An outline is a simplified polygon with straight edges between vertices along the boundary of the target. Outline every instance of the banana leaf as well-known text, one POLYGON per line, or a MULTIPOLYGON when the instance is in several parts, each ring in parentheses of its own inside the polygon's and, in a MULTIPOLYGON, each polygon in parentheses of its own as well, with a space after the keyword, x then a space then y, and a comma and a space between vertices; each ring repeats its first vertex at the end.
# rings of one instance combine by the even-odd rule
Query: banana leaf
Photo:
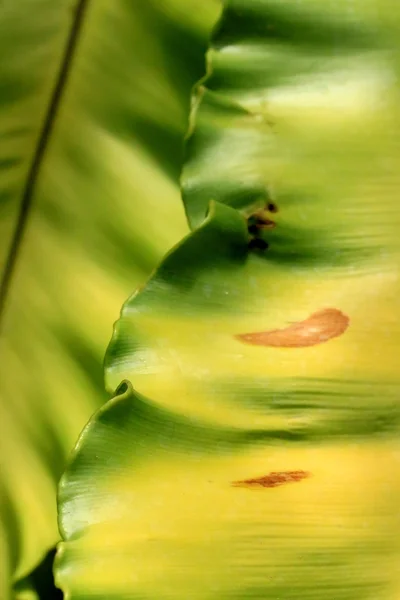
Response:
POLYGON ((203 3, 203 10, 195 13, 185 0, 151 0, 127 1, 16 0, 0 3, 0 45, 2 57, 0 68, 0 263, 1 279, 0 468, 0 598, 8 598, 10 582, 26 576, 59 539, 56 515, 56 486, 72 446, 94 409, 107 400, 103 384, 102 361, 111 328, 124 297, 151 272, 161 256, 188 231, 177 187, 191 87, 203 71, 207 35, 219 6, 212 0, 203 3))
POLYGON ((83 432, 60 485, 59 502, 61 534, 55 580, 71 600, 166 598, 173 600, 299 600, 391 600, 399 594, 399 427, 400 423, 398 351, 399 338, 400 251, 398 198, 399 180, 399 10, 393 1, 359 0, 320 3, 315 0, 228 0, 209 53, 208 73, 195 94, 182 182, 186 209, 193 230, 162 262, 146 284, 125 303, 105 358, 106 386, 116 395, 95 414, 83 432))

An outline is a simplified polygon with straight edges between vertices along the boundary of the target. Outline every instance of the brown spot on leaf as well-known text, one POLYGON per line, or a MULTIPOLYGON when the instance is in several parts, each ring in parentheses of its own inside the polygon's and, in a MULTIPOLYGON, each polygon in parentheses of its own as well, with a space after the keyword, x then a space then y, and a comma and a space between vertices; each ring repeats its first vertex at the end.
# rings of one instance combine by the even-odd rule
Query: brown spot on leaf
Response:
MULTIPOLYGON (((251 215, 250 220, 254 220, 260 228, 270 229, 275 227, 276 223, 270 218, 269 214, 268 210, 262 209, 255 212, 251 215)), ((277 212, 275 210, 269 212, 277 212)))
POLYGON ((263 218, 256 221, 256 227, 259 229, 265 229, 263 230, 269 229, 273 229, 276 225, 276 223, 272 220, 267 218, 263 218))
POLYGON ((302 470, 293 471, 273 472, 261 477, 232 482, 233 487, 258 488, 256 487, 270 488, 294 482, 298 482, 310 476, 310 473, 302 470))
POLYGON ((314 313, 304 321, 293 323, 286 328, 250 333, 235 335, 237 339, 248 344, 272 347, 294 348, 314 346, 339 336, 345 332, 349 325, 349 317, 339 310, 334 308, 327 308, 314 313))

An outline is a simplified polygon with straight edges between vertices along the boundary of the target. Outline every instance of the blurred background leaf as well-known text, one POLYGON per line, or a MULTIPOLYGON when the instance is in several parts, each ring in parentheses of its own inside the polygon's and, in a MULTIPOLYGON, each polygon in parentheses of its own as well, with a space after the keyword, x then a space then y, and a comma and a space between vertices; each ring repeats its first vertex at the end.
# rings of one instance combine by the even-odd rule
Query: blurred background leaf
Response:
POLYGON ((146 277, 164 252, 187 232, 187 227, 179 198, 178 181, 191 87, 204 70, 204 53, 208 34, 220 8, 217 0, 204 0, 199 10, 186 0, 104 0, 72 2, 68 0, 5 0, 0 6, 0 46, 2 57, 0 68, 0 261, 3 277, 1 286, 0 439, 1 530, 0 535, 0 596, 6 599, 10 593, 10 581, 27 576, 58 540, 55 489, 66 458, 78 434, 94 409, 105 400, 101 360, 122 301, 146 277))

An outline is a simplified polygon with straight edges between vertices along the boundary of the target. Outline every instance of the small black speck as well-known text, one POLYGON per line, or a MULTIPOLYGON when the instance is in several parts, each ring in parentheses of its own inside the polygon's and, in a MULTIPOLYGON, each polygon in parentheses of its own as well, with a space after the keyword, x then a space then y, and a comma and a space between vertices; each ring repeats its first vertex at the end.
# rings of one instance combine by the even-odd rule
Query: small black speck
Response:
POLYGON ((252 224, 248 226, 248 232, 251 234, 257 234, 258 232, 258 226, 256 224, 252 224))
POLYGON ((263 251, 268 249, 269 245, 266 241, 260 238, 254 238, 249 242, 248 247, 251 250, 259 250, 263 251))
POLYGON ((269 204, 268 202, 267 209, 268 211, 274 213, 278 212, 278 208, 276 204, 272 202, 270 202, 269 204))

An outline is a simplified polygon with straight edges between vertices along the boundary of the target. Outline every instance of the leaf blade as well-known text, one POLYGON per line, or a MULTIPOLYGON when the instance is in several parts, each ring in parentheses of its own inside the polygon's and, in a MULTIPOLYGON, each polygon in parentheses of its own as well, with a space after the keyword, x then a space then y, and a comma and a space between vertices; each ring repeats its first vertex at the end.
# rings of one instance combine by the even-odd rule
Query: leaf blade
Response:
MULTIPOLYGON (((11 551, 9 569, 11 583, 4 568, 5 588, 29 573, 58 539, 55 500, 57 482, 76 437, 93 410, 106 400, 102 377, 102 360, 112 323, 133 282, 139 284, 161 256, 187 230, 180 200, 177 179, 180 147, 186 119, 192 68, 199 71, 208 23, 200 17, 193 23, 185 4, 173 1, 161 10, 158 3, 146 2, 139 6, 120 0, 89 3, 75 58, 38 180, 5 311, 1 341, 0 466, 2 484, 10 498, 10 511, 15 522, 15 552, 11 551), (166 132, 169 148, 155 149, 153 130, 166 132), (182 58, 181 45, 192 39, 193 52, 182 58), (181 77, 178 82, 174 70, 175 58, 180 67, 181 77)), ((17 137, 12 144, 8 137, 2 151, 11 155, 15 148, 25 156, 18 166, 7 160, 14 174, 2 179, 0 187, 10 193, 8 221, 2 218, 5 233, 1 243, 8 244, 32 150, 52 89, 75 6, 68 2, 55 3, 48 0, 20 0, 2 6, 0 25, 6 32, 1 41, 11 58, 1 64, 15 80, 20 99, 4 105, 4 131, 17 137)), ((8 517, 4 543, 12 521, 8 517)))
POLYGON ((130 379, 117 396, 95 415, 84 433, 60 487, 60 522, 63 535, 56 572, 58 584, 73 598, 161 595, 175 599, 221 597, 265 598, 279 595, 289 598, 317 598, 322 585, 328 597, 344 599, 356 594, 363 599, 379 592, 388 596, 397 585, 397 571, 384 566, 396 563, 397 503, 400 481, 395 472, 400 416, 397 404, 399 382, 393 352, 400 332, 397 327, 386 336, 381 314, 366 326, 366 315, 376 314, 384 296, 390 302, 384 312, 389 318, 396 313, 398 290, 390 269, 378 276, 359 260, 357 278, 346 269, 320 280, 314 273, 292 275, 284 282, 281 269, 279 290, 270 287, 278 272, 248 249, 245 221, 233 208, 216 204, 205 222, 169 254, 143 290, 126 301, 106 362, 106 377, 110 390, 123 378, 130 379), (253 347, 238 340, 235 333, 258 321, 266 326, 289 321, 328 301, 350 315, 350 327, 338 337, 313 347, 253 347), (254 488, 249 481, 268 478, 283 484, 254 488), (376 335, 381 340, 374 352, 376 335))
POLYGON ((390 1, 321 4, 315 1, 284 3, 267 0, 231 0, 214 43, 214 89, 201 90, 197 117, 192 120, 188 165, 182 177, 193 232, 166 258, 145 287, 125 303, 106 358, 106 384, 111 391, 125 378, 133 387, 119 406, 116 398, 92 422, 62 483, 60 511, 64 540, 60 546, 59 583, 73 598, 106 597, 231 598, 256 599, 275 598, 315 600, 323 593, 334 600, 392 598, 397 592, 399 473, 396 464, 398 449, 398 340, 399 254, 397 198, 398 180, 397 32, 399 23, 390 23, 397 7, 390 1), (340 312, 344 320, 334 335, 307 346, 303 333, 321 338, 340 312), (277 133, 273 133, 260 89, 272 94, 271 104, 277 133), (241 37, 250 32, 254 39, 248 48, 241 37), (275 31, 263 27, 272 14, 275 31), (250 90, 244 86, 247 69, 251 71, 250 90), (205 219, 210 198, 218 201, 205 219), (269 73, 271 55, 277 72, 269 73))

